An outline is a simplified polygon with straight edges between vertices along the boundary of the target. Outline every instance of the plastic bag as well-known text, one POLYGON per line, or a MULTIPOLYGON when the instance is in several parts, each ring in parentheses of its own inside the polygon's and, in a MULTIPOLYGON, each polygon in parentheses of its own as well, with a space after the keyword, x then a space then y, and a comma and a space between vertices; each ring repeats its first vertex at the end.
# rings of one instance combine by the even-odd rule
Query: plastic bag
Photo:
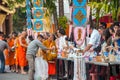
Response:
POLYGON ((34 76, 35 80, 46 80, 48 77, 48 65, 47 61, 42 58, 44 57, 38 57, 36 58, 35 59, 35 75, 34 76))

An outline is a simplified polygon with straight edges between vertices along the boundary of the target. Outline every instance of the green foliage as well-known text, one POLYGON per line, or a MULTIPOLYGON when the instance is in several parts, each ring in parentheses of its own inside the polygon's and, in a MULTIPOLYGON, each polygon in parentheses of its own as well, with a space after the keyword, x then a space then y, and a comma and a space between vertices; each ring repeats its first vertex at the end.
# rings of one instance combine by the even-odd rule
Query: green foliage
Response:
POLYGON ((100 17, 101 17, 107 14, 112 14, 113 21, 114 19, 115 21, 118 20, 118 17, 120 13, 120 0, 108 0, 110 1, 106 0, 101 0, 103 1, 97 0, 91 0, 88 4, 88 6, 90 6, 92 10, 92 14, 97 20, 98 21, 100 17))
POLYGON ((112 15, 113 20, 116 20, 114 21, 118 20, 118 17, 120 13, 119 10, 120 12, 120 0, 111 0, 109 6, 109 10, 112 15))
POLYGON ((15 5, 18 4, 22 4, 22 3, 26 1, 24 0, 5 0, 8 2, 6 2, 8 7, 9 7, 10 10, 12 10, 16 8, 15 5))
POLYGON ((66 25, 67 21, 68 21, 66 16, 61 16, 63 17, 59 17, 58 22, 58 24, 61 28, 66 29, 68 27, 66 25))
POLYGON ((53 14, 56 9, 55 1, 57 0, 46 0, 46 2, 44 2, 44 7, 46 7, 49 11, 51 15, 53 14))
POLYGON ((24 11, 24 8, 19 8, 15 10, 17 11, 16 12, 13 16, 13 27, 14 31, 22 31, 24 29, 22 28, 26 28, 26 16, 25 18, 26 14, 24 11))

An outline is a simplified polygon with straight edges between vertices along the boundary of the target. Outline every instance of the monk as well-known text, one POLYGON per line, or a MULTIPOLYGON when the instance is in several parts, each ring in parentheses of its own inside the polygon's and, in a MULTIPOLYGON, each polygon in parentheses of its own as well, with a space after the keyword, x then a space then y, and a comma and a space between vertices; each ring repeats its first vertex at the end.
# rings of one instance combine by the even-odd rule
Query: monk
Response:
MULTIPOLYGON (((8 72, 10 71, 11 73, 10 68, 10 61, 9 54, 9 50, 7 49, 4 50, 5 62, 5 71, 8 72)), ((9 39, 10 38, 6 38, 6 42, 8 43, 9 39)))
POLYGON ((17 54, 18 64, 20 66, 21 74, 26 74, 25 70, 24 72, 24 67, 27 65, 26 54, 27 43, 26 40, 27 33, 24 31, 23 31, 20 36, 19 39, 18 50, 17 54))
POLYGON ((9 54, 9 58, 10 62, 9 62, 11 69, 12 72, 15 72, 15 57, 14 59, 15 53, 15 49, 14 42, 17 35, 17 34, 13 32, 10 36, 10 38, 8 42, 8 44, 11 49, 11 50, 9 54))
POLYGON ((6 49, 4 50, 5 58, 5 65, 9 65, 8 66, 10 65, 9 54, 8 49, 6 49))
MULTIPOLYGON (((48 74, 51 75, 55 75, 56 73, 56 69, 55 58, 57 58, 57 50, 54 50, 53 51, 49 50, 48 52, 47 50, 47 54, 48 66, 48 74)), ((45 41, 43 43, 47 48, 51 48, 55 47, 55 49, 56 49, 55 43, 55 39, 54 35, 51 34, 49 38, 45 41)))
POLYGON ((20 45, 19 42, 19 38, 21 34, 19 33, 14 42, 15 50, 15 57, 14 55, 16 68, 16 73, 18 73, 18 51, 19 53, 18 49, 18 45, 20 45))

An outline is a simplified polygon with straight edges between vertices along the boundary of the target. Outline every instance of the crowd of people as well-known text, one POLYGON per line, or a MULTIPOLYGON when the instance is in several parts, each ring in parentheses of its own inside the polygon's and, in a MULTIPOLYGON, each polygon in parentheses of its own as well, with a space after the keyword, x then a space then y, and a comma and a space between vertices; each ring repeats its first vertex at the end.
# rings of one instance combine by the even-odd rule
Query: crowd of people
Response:
POLYGON ((119 50, 120 52, 120 22, 114 22, 108 29, 106 23, 102 22, 98 25, 100 26, 96 29, 92 26, 92 28, 91 26, 89 30, 90 36, 89 41, 87 45, 83 51, 83 53, 88 52, 86 51, 92 52, 96 52, 99 56, 100 54, 98 53, 102 53, 101 54, 105 52, 112 53, 120 53, 119 50))
POLYGON ((57 57, 58 50, 57 50, 59 46, 58 45, 58 35, 59 37, 61 36, 60 50, 61 49, 62 49, 64 45, 65 37, 61 38, 65 35, 65 31, 64 29, 59 29, 55 34, 47 33, 49 32, 43 33, 38 34, 37 38, 35 40, 34 36, 30 35, 31 36, 27 36, 27 32, 25 31, 21 31, 23 32, 18 34, 14 32, 13 33, 6 37, 3 32, 0 32, 0 53, 1 67, 0 72, 4 73, 5 72, 14 72, 23 74, 27 74, 28 73, 24 70, 26 66, 29 66, 29 80, 34 80, 35 63, 35 59, 39 54, 39 56, 42 55, 45 61, 46 60, 48 63, 48 74, 51 75, 55 75, 56 73, 56 67, 55 60, 57 57))
MULTIPOLYGON (((35 58, 42 55, 44 60, 46 60, 48 64, 48 74, 51 75, 55 75, 56 73, 56 65, 55 58, 56 60, 57 56, 61 56, 62 51, 66 50, 65 49, 77 47, 74 45, 70 46, 68 42, 71 42, 72 38, 71 41, 67 36, 64 29, 58 29, 55 34, 49 33, 47 32, 38 34, 37 38, 35 39, 33 35, 27 36, 27 31, 21 31, 23 32, 18 34, 14 32, 13 33, 6 37, 3 32, 0 32, 0 53, 1 67, 0 72, 2 72, 2 73, 6 71, 14 72, 23 74, 27 74, 27 72, 23 69, 27 66, 29 66, 29 73, 28 71, 29 76, 29 80, 34 80, 35 62, 35 58)), ((113 53, 113 52, 117 54, 118 53, 120 53, 120 22, 117 22, 113 23, 108 29, 106 23, 102 22, 101 22, 97 28, 96 30, 94 26, 95 25, 90 25, 89 34, 89 41, 85 48, 80 52, 84 54, 87 52, 96 52, 98 56, 99 55, 100 55, 99 53, 109 52, 113 53)), ((73 43, 77 45, 75 41, 72 42, 75 42, 73 43)))

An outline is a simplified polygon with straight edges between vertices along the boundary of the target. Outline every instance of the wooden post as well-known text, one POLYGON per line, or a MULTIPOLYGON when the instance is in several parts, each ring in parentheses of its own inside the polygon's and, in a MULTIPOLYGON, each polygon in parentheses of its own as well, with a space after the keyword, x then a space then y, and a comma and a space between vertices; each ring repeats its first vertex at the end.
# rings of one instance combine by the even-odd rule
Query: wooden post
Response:
POLYGON ((13 33, 13 15, 11 13, 9 16, 9 35, 12 31, 13 33))

